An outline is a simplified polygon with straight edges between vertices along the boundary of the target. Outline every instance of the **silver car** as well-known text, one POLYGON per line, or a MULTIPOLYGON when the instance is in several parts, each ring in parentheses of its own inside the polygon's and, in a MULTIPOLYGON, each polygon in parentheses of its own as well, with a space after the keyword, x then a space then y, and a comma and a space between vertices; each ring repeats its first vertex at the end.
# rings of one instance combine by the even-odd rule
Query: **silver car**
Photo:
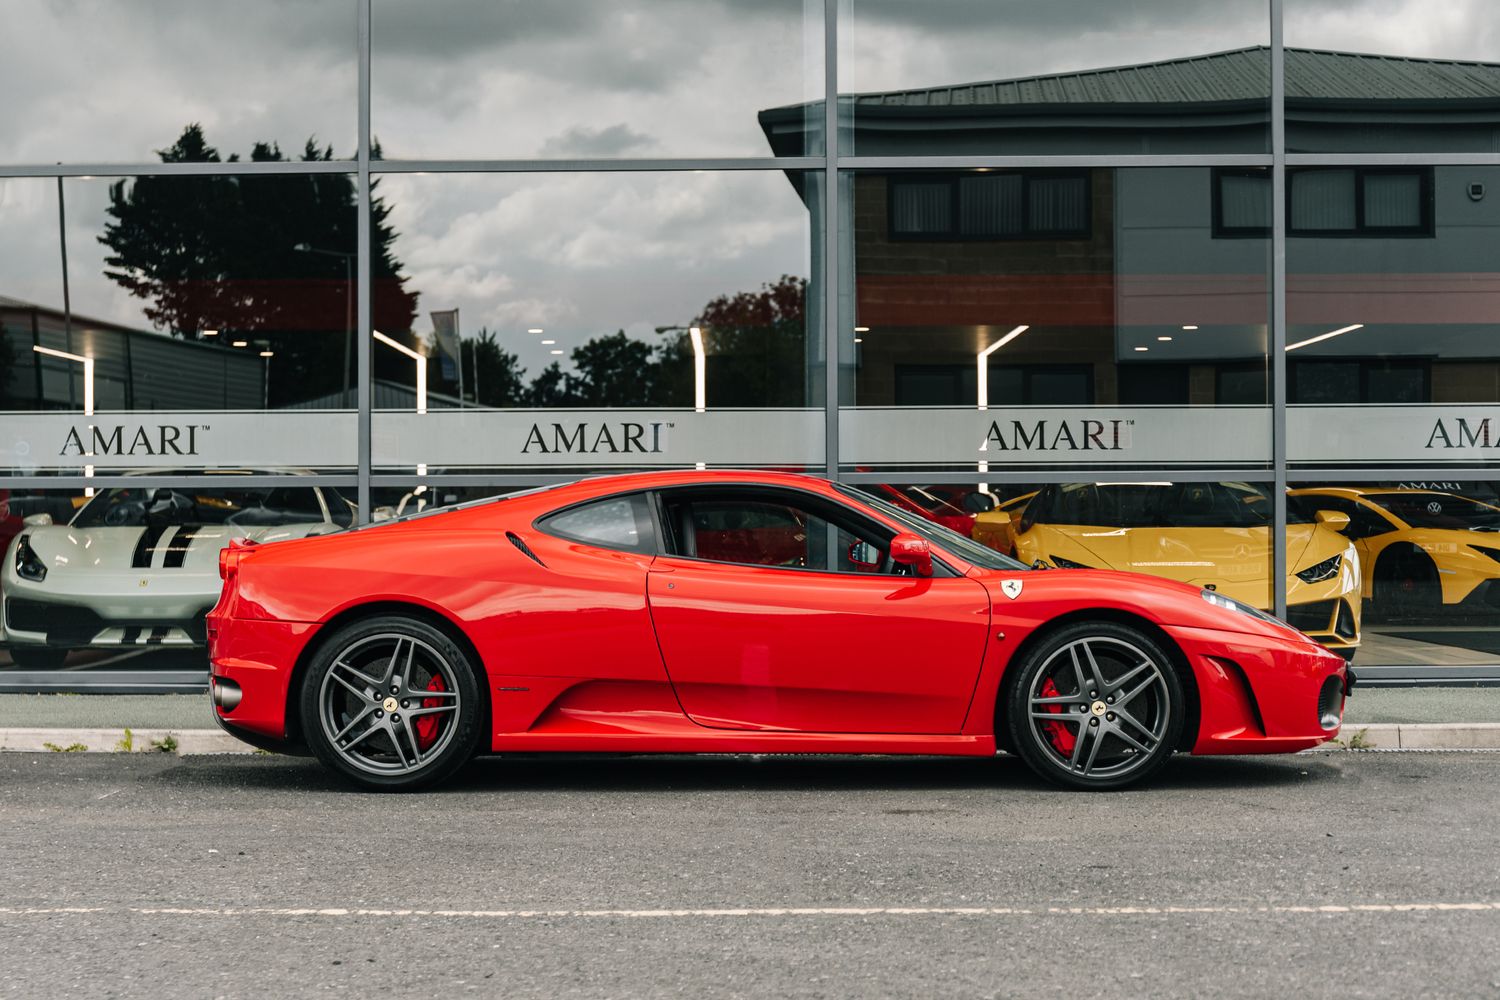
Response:
POLYGON ((219 595, 218 554, 234 537, 270 542, 339 530, 352 522, 355 508, 335 490, 319 486, 238 488, 228 485, 202 489, 134 486, 104 489, 80 508, 67 525, 55 525, 48 514, 31 514, 10 544, 0 571, 0 641, 18 666, 40 668, 61 666, 68 650, 94 648, 120 649, 147 646, 191 647, 204 645, 204 617, 219 595))

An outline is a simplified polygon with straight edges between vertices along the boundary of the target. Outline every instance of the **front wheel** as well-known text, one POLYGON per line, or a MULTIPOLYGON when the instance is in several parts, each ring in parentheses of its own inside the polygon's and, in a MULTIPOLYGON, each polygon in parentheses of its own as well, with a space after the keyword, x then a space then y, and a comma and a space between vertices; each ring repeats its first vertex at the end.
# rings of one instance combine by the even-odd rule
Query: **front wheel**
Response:
POLYGON ((304 680, 301 696, 303 727, 310 748, 323 763, 359 785, 372 790, 407 790, 428 786, 448 777, 473 755, 479 743, 482 710, 477 672, 466 653, 445 633, 424 621, 404 616, 383 616, 350 624, 332 635, 314 656, 304 680))
POLYGON ((1117 789, 1142 781, 1160 769, 1173 752, 1183 728, 1185 712, 1182 683, 1168 655, 1153 638, 1134 628, 1110 622, 1079 622, 1050 635, 1011 668, 1017 671, 1006 701, 1010 739, 1021 758, 1042 777, 1068 787, 1092 790, 1117 789))

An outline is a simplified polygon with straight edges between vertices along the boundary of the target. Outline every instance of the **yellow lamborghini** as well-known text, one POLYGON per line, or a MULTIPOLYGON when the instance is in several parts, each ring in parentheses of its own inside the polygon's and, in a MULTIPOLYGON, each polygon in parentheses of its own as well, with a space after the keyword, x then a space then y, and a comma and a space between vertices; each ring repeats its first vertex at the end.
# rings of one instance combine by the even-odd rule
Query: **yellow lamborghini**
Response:
POLYGON ((1500 589, 1493 584, 1500 576, 1500 507, 1443 491, 1373 487, 1310 487, 1289 492, 1311 506, 1343 512, 1351 519, 1340 531, 1354 543, 1365 567, 1362 592, 1381 616, 1419 616, 1432 613, 1440 607, 1462 605, 1492 613, 1500 609, 1500 589))
POLYGON ((1037 495, 1034 490, 998 503, 992 510, 976 514, 971 535, 973 539, 1005 555, 1015 555, 1015 516, 1024 509, 1031 499, 1037 495))
MULTIPOLYGON (((1029 502, 1017 525, 1016 554, 1022 561, 1064 568, 1092 567, 1136 571, 1196 584, 1265 611, 1272 607, 1270 532, 1273 499, 1264 487, 1248 483, 1226 482, 1196 483, 1127 482, 1047 485, 1029 502)), ((1352 659, 1360 637, 1360 561, 1355 546, 1338 532, 1347 519, 1340 513, 1289 501, 1287 537, 1287 621, 1332 650, 1352 659)))

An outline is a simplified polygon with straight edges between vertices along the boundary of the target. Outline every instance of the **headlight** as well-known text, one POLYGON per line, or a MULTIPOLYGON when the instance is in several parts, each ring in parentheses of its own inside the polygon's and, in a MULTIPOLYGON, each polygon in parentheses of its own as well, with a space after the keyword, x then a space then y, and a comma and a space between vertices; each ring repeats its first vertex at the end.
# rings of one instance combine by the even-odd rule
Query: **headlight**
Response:
POLYGON ((1343 554, 1338 554, 1296 573, 1297 577, 1305 583, 1311 584, 1330 579, 1338 574, 1343 554))
POLYGON ((1051 560, 1057 568, 1082 569, 1089 569, 1094 568, 1087 565, 1060 557, 1054 555, 1051 560))
POLYGON ((1200 590, 1200 595, 1204 600, 1213 605, 1228 610, 1235 611, 1265 620, 1280 622, 1275 617, 1249 605, 1209 589, 1200 590))
POLYGON ((45 579, 47 571, 45 566, 29 544, 29 536, 23 535, 18 539, 15 555, 15 572, 23 579, 34 582, 41 582, 45 579))

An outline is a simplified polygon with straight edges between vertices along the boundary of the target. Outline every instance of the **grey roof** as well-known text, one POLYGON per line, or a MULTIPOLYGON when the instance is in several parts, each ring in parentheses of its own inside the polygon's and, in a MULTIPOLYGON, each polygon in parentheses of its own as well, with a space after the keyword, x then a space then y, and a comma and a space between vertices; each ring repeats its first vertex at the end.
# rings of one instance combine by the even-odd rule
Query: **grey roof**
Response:
MULTIPOLYGON (((1269 49, 1265 45, 1155 62, 1045 75, 852 96, 858 108, 1018 108, 1027 106, 1149 104, 1183 105, 1210 102, 1265 102, 1269 95, 1269 49)), ((1288 48, 1286 54, 1288 100, 1349 101, 1444 101, 1500 98, 1500 64, 1288 48)))

